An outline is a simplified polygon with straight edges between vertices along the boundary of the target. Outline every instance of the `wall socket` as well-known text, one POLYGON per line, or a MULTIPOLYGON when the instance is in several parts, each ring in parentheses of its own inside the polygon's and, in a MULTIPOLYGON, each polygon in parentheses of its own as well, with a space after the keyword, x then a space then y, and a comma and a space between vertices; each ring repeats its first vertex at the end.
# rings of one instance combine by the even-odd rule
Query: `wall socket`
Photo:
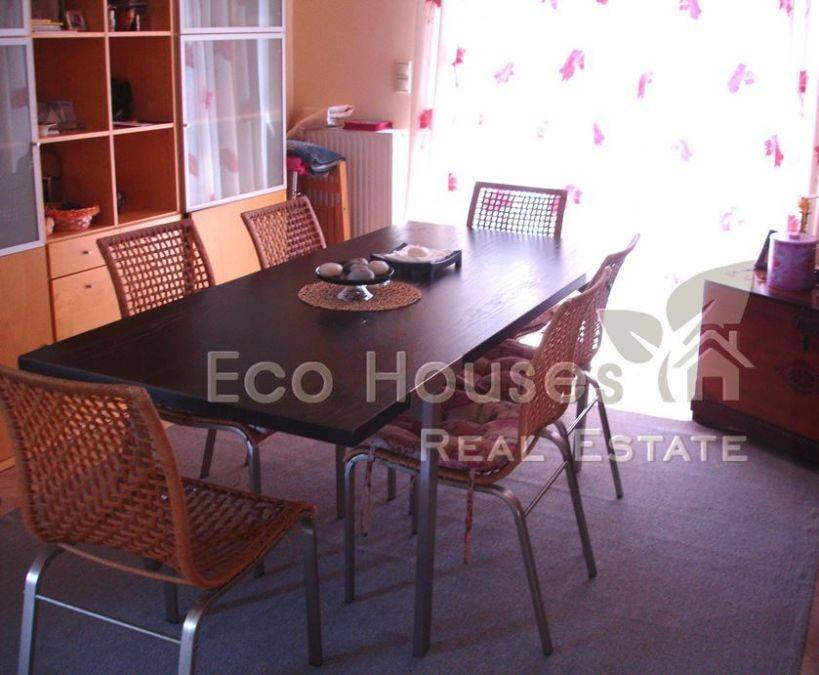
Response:
POLYGON ((394 61, 394 90, 398 93, 410 93, 412 86, 412 61, 394 61))

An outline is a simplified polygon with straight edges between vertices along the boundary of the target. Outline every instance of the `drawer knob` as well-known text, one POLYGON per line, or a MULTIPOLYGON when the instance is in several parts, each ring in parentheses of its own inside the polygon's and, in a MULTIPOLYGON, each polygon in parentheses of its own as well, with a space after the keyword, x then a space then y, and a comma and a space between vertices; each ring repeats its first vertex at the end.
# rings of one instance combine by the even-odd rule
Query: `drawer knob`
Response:
POLYGON ((93 289, 93 284, 85 284, 85 289, 93 289))
POLYGON ((82 250, 82 254, 85 255, 90 255, 91 251, 89 250, 82 250))

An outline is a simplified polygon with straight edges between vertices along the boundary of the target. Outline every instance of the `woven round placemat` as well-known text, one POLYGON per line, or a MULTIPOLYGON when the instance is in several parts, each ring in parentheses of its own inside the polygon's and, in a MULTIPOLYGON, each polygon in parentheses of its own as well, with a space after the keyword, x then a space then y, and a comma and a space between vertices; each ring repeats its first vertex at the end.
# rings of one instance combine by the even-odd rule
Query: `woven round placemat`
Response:
POLYGON ((384 311, 396 309, 411 305, 421 299, 422 295, 418 289, 406 283, 394 281, 383 287, 368 287, 374 297, 367 301, 349 302, 338 299, 337 295, 342 290, 340 286, 321 282, 310 284, 301 288, 298 294, 299 299, 312 306, 331 310, 364 312, 369 311, 384 311))

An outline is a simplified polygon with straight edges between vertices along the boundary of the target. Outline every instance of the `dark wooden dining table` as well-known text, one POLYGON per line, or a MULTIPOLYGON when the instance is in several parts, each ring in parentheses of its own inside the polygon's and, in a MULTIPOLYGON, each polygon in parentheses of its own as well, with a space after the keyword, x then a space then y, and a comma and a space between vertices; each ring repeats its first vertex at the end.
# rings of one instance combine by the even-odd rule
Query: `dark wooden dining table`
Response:
MULTIPOLYGON (((421 366, 432 361, 455 366, 513 334, 516 330, 581 287, 601 262, 604 253, 594 243, 421 223, 410 223, 370 233, 311 255, 219 285, 157 309, 130 317, 20 356, 20 368, 48 375, 95 382, 129 383, 146 388, 156 404, 171 409, 253 425, 348 447, 356 446, 411 405, 419 384, 414 375, 421 366), (413 281, 423 293, 421 300, 410 307, 384 312, 330 311, 306 305, 297 296, 300 287, 315 281, 314 270, 319 264, 390 251, 402 242, 463 251, 462 267, 443 270, 435 278, 413 281), (333 392, 322 402, 306 403, 294 394, 287 378, 305 362, 324 363, 332 374, 333 392), (255 383, 263 393, 284 385, 285 393, 278 401, 267 403, 252 399, 243 385, 244 375, 253 364, 274 361, 287 374, 284 380, 262 372, 255 383), (396 371, 398 352, 405 353, 407 378, 402 385, 388 379, 377 381, 372 397, 366 395, 367 353, 373 354, 378 372, 396 371), (222 352, 218 370, 237 374, 234 379, 221 379, 208 391, 208 354, 222 352)), ((413 652, 420 657, 426 653, 430 644, 437 484, 437 453, 423 450, 418 485, 418 529, 413 652)), ((440 415, 435 405, 425 404, 416 407, 425 426, 434 426, 440 415)), ((302 381, 307 392, 315 393, 323 382, 312 372, 302 381)))

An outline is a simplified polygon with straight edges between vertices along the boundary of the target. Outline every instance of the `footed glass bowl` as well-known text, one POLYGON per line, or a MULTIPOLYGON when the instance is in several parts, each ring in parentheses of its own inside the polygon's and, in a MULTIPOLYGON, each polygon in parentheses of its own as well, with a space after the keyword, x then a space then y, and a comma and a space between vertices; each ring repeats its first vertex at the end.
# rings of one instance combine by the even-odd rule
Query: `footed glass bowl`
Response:
MULTIPOLYGON (((322 281, 343 287, 337 297, 341 300, 349 302, 358 302, 371 300, 373 296, 368 287, 373 286, 384 285, 390 281, 396 272, 391 265, 388 272, 384 274, 375 276, 373 279, 364 281, 349 279, 346 271, 344 274, 336 276, 325 276, 319 273, 320 266, 315 269, 316 276, 322 281)), ((338 264, 345 266, 346 262, 339 262, 338 264)))

